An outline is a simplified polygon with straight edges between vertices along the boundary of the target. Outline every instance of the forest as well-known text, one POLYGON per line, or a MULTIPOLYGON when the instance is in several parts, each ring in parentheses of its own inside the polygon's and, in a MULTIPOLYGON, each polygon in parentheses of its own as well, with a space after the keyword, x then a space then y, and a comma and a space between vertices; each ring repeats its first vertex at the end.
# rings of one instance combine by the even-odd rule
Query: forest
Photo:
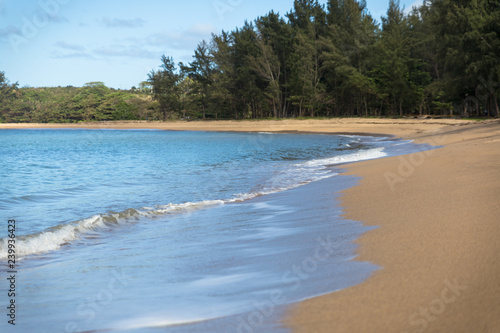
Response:
POLYGON ((150 89, 144 89, 118 90, 106 87, 103 82, 90 82, 81 87, 62 87, 34 88, 28 87, 18 88, 16 83, 10 84, 5 77, 4 73, 0 71, 0 122, 72 123, 82 121, 92 121, 154 119, 160 119, 158 104, 152 100, 150 89))
POLYGON ((292 9, 283 16, 272 11, 234 30, 213 34, 210 41, 199 41, 191 62, 175 64, 173 57, 162 55, 159 70, 152 70, 147 77, 152 91, 116 91, 98 83, 90 83, 81 88, 17 88, 0 73, 0 121, 29 122, 137 119, 258 119, 262 118, 371 116, 376 117, 436 116, 443 117, 491 117, 500 115, 498 101, 500 93, 500 3, 496 0, 430 0, 407 12, 397 0, 390 0, 386 15, 378 23, 369 13, 364 0, 329 0, 325 6, 314 0, 295 0, 292 9))

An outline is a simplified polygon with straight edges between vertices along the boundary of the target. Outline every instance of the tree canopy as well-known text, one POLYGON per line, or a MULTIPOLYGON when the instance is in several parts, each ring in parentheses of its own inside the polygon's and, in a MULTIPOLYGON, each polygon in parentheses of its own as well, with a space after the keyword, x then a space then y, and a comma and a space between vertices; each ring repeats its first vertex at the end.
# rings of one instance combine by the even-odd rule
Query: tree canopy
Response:
POLYGON ((126 120, 145 119, 161 119, 159 107, 153 102, 149 93, 145 93, 112 89, 107 87, 101 82, 90 82, 79 88, 70 86, 66 87, 42 88, 32 88, 28 87, 18 88, 17 84, 9 84, 5 78, 4 73, 0 72, 0 122, 39 122, 43 123, 54 122, 62 123, 84 121, 126 120))
MULTIPOLYGON (((495 0, 460 1, 444 0, 431 0, 407 14, 397 0, 390 0, 387 12, 380 25, 370 16, 364 0, 330 0, 325 7, 314 0, 295 0, 292 9, 283 17, 273 11, 232 31, 212 35, 212 41, 202 41, 195 51, 192 62, 187 65, 180 64, 179 85, 186 86, 188 77, 190 88, 178 113, 203 118, 242 118, 322 116, 387 116, 430 115, 499 116, 498 100, 500 89, 500 8, 495 0)), ((153 86, 161 84, 151 79, 153 86)))

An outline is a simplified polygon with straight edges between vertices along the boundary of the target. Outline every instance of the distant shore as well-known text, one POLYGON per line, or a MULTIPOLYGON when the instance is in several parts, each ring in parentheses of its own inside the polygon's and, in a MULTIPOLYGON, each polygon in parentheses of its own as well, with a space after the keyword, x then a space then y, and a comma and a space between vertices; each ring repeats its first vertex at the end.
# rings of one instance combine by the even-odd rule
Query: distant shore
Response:
MULTIPOLYGON (((292 132, 337 133, 376 134, 388 134, 403 137, 414 136, 424 131, 437 130, 446 126, 457 126, 477 124, 477 121, 454 119, 395 119, 363 118, 333 118, 331 119, 313 119, 299 120, 295 119, 275 120, 250 120, 190 121, 116 121, 69 123, 0 123, 0 129, 57 129, 66 128, 99 129, 148 129, 171 130, 218 131, 253 132, 292 132)), ((495 120, 488 120, 484 122, 490 122, 495 120)))
POLYGON ((498 256, 500 249, 500 120, 477 121, 437 119, 385 119, 343 118, 323 120, 298 120, 155 122, 139 121, 67 124, 0 124, 0 129, 57 128, 194 130, 208 131, 275 132, 290 131, 324 133, 363 133, 391 135, 443 147, 422 153, 360 162, 344 166, 347 174, 361 177, 359 185, 345 191, 341 199, 346 218, 361 221, 367 225, 379 227, 359 238, 359 255, 356 260, 373 262, 382 268, 363 283, 340 291, 307 300, 292 307, 284 323, 297 332, 500 332, 498 313, 500 306, 500 263, 498 256))

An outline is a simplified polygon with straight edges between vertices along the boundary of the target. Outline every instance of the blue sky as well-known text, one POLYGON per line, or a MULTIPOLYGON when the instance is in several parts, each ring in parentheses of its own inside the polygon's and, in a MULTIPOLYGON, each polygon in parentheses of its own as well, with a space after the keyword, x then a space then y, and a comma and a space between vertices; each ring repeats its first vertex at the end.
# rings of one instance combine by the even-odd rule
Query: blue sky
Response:
MULTIPOLYGON (((102 81, 109 87, 128 89, 147 79, 147 73, 158 67, 162 54, 173 56, 175 63, 192 61, 193 50, 202 39, 210 40, 211 33, 218 33, 222 30, 229 31, 242 26, 245 20, 251 21, 273 10, 283 15, 293 7, 293 0, 190 0, 186 1, 154 0, 133 1, 121 0, 0 0, 0 68, 11 82, 19 82, 20 86, 81 86, 90 81, 102 81)), ((373 17, 380 21, 380 16, 384 14, 389 0, 367 0, 368 8, 373 17)), ((408 8, 420 0, 401 0, 401 4, 408 8)), ((319 0, 324 5, 328 0, 319 0)))

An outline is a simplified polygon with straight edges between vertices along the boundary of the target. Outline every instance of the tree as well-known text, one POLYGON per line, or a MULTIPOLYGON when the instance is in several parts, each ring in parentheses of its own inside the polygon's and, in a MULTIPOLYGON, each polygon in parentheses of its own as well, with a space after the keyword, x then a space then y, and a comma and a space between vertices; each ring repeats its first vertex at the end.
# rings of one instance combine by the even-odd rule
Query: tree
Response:
POLYGON ((234 72, 235 74, 233 95, 234 97, 236 110, 241 118, 249 118, 266 117, 270 115, 266 111, 266 100, 265 91, 267 84, 263 78, 258 75, 249 63, 249 58, 259 56, 260 52, 257 40, 257 34, 253 24, 245 21, 243 28, 238 28, 231 33, 232 45, 232 59, 234 66, 234 72))
POLYGON ((378 106, 376 102, 382 95, 378 90, 373 77, 373 68, 379 61, 375 47, 379 35, 378 28, 373 19, 366 11, 366 2, 353 0, 340 1, 336 0, 329 0, 327 8, 327 14, 328 32, 321 40, 324 50, 322 57, 325 74, 325 79, 330 95, 330 100, 334 102, 335 112, 344 115, 354 115, 363 109, 366 116, 369 112, 369 101, 378 106))
POLYGON ((309 110, 311 117, 314 117, 315 110, 322 105, 323 100, 324 90, 321 80, 323 76, 323 69, 320 45, 319 41, 326 31, 326 14, 322 6, 315 0, 294 0, 294 10, 286 15, 289 19, 294 33, 293 44, 293 52, 290 62, 290 66, 292 73, 292 77, 290 81, 290 85, 292 92, 291 98, 299 110, 298 115, 302 117, 304 110, 309 110))
POLYGON ((9 84, 9 81, 6 77, 4 72, 0 71, 0 108, 1 106, 0 113, 0 121, 5 120, 5 116, 10 110, 9 104, 16 96, 15 92, 18 87, 18 83, 17 82, 13 84, 9 84))
POLYGON ((238 92, 235 91, 236 77, 236 69, 233 61, 232 42, 232 36, 223 30, 220 35, 212 34, 212 41, 210 45, 210 54, 214 63, 213 77, 211 89, 211 101, 214 105, 214 110, 217 119, 220 114, 221 117, 226 118, 233 116, 237 120, 239 116, 236 106, 236 97, 238 92))
POLYGON ((280 84, 281 82, 280 78, 282 73, 280 60, 276 54, 273 46, 274 42, 274 37, 269 30, 268 23, 277 19, 277 15, 272 12, 270 12, 267 17, 263 17, 256 20, 257 33, 256 38, 256 42, 258 49, 258 55, 249 55, 248 59, 250 67, 257 75, 267 83, 267 86, 264 90, 264 94, 271 101, 274 118, 278 117, 279 113, 283 106, 283 97, 280 84))
POLYGON ((409 66, 409 62, 411 62, 409 51, 408 26, 408 20, 399 4, 399 0, 390 0, 386 16, 382 18, 382 29, 381 38, 378 44, 378 51, 381 56, 380 60, 380 64, 377 69, 377 77, 378 81, 383 87, 383 91, 388 98, 388 102, 391 116, 396 114, 403 115, 403 108, 405 100, 410 99, 413 92, 409 79, 410 75, 409 66))
POLYGON ((206 119, 207 111, 210 105, 211 94, 211 90, 214 78, 215 70, 215 65, 210 50, 209 44, 204 40, 198 45, 193 57, 194 61, 187 66, 182 65, 181 67, 183 72, 185 73, 195 82, 194 91, 199 96, 199 104, 201 108, 203 119, 206 119))
POLYGON ((159 103, 160 112, 163 119, 171 118, 175 113, 180 111, 180 93, 178 85, 182 76, 178 74, 172 58, 162 55, 162 61, 161 70, 155 71, 151 71, 147 77, 153 88, 153 99, 159 103))
POLYGON ((139 88, 141 92, 148 92, 146 93, 152 92, 152 86, 150 82, 148 81, 143 81, 139 83, 139 88))

